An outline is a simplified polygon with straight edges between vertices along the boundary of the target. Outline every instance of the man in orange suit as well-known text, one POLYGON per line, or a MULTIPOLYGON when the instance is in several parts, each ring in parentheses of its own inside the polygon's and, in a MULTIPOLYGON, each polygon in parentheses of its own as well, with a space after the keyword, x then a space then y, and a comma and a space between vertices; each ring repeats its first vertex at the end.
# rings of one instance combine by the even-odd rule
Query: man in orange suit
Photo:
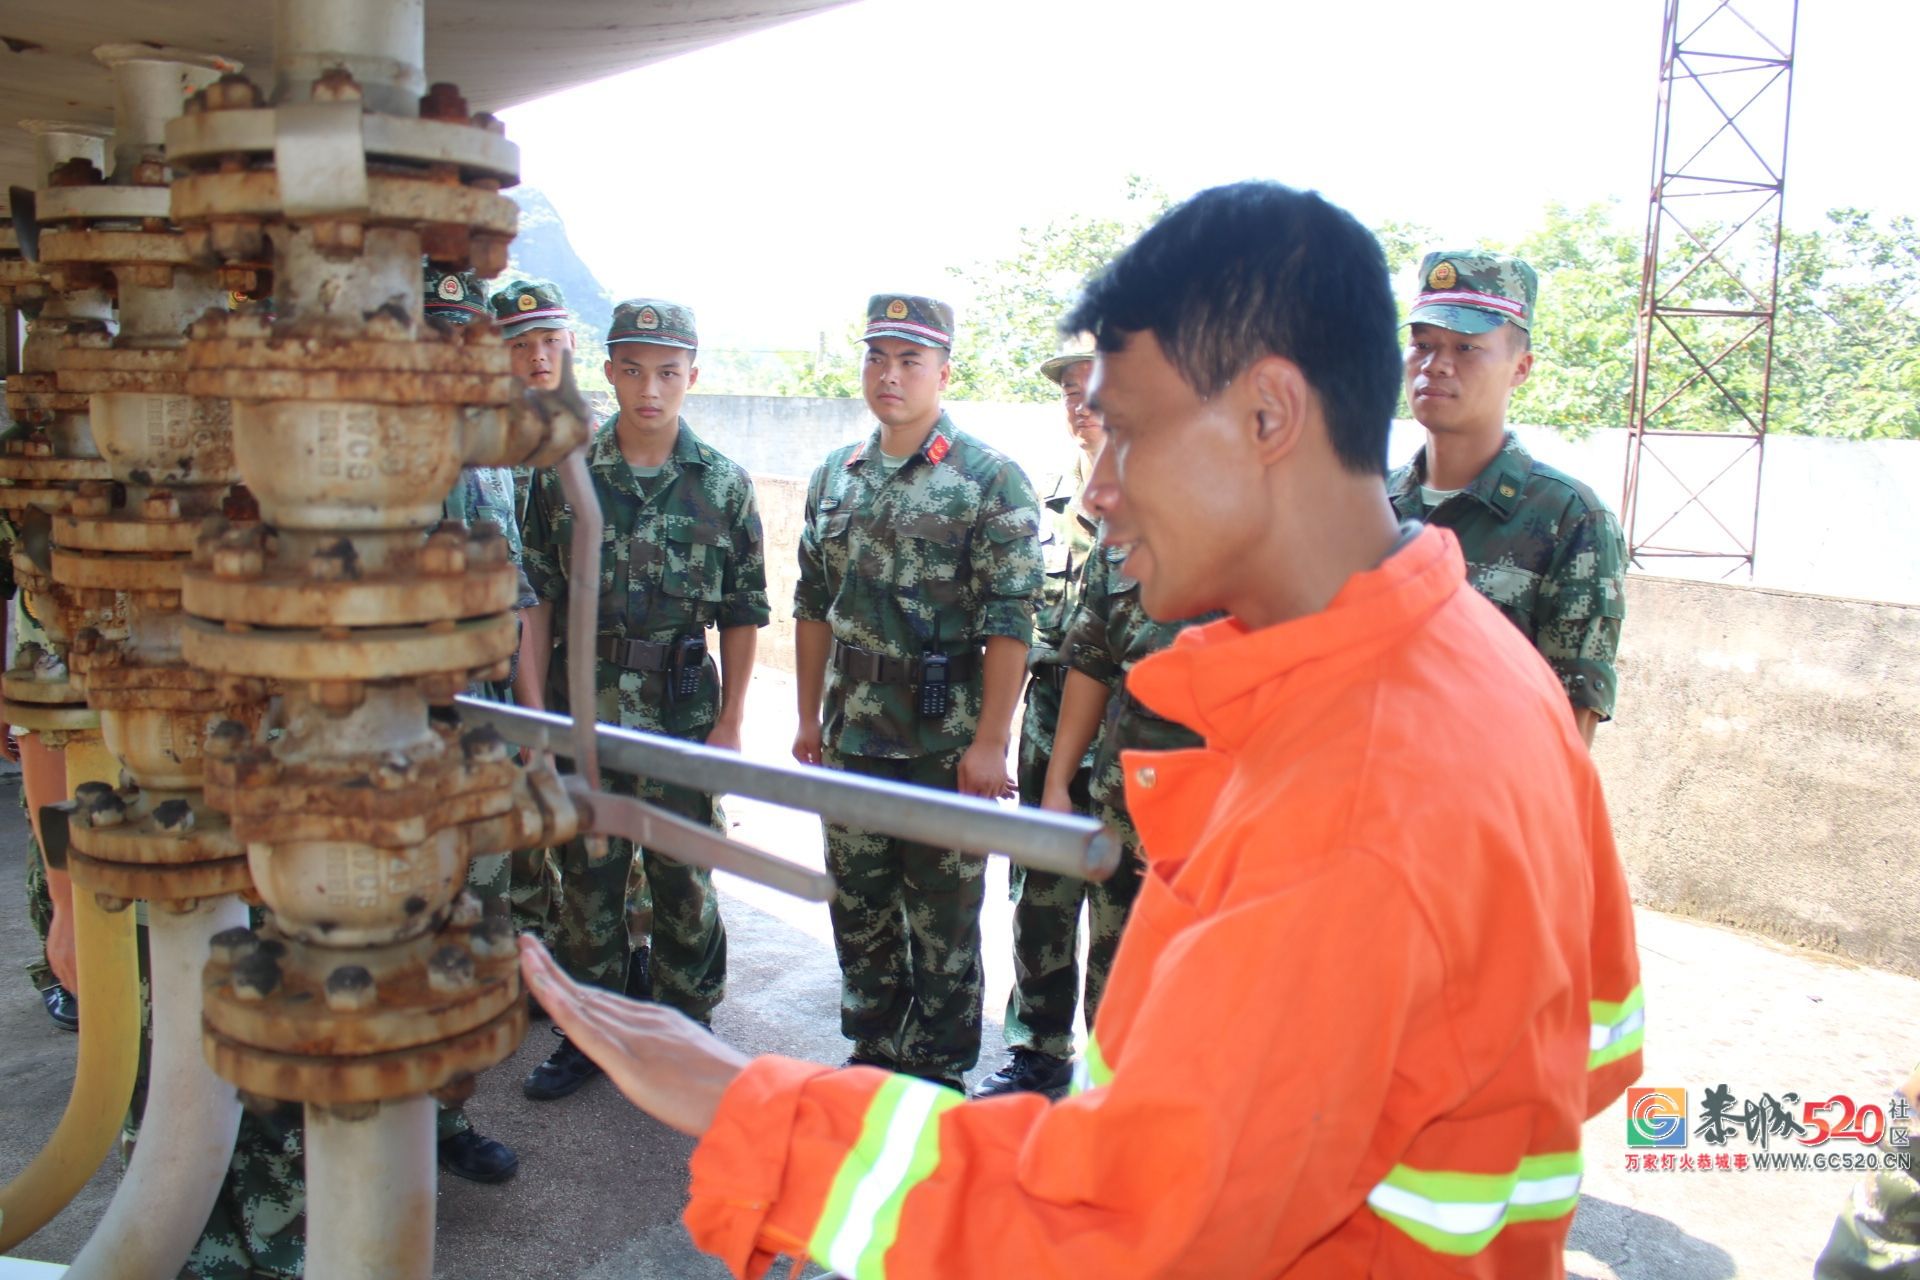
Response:
POLYGON ((1630 903, 1597 778, 1557 680, 1526 639, 1466 584, 1460 547, 1448 531, 1398 523, 1381 485, 1399 374, 1395 311, 1381 250, 1359 222, 1314 194, 1254 182, 1205 191, 1168 215, 1094 281, 1063 328, 1098 336, 1094 397, 1110 434, 1085 498, 1156 619, 1227 612, 1134 668, 1128 688, 1151 709, 1200 732, 1202 748, 1126 756, 1127 790, 1148 867, 1072 1096, 1056 1105, 1030 1093, 978 1101, 907 1076, 740 1055, 671 1014, 569 986, 530 941, 524 966, 554 1016, 643 1109, 699 1137, 686 1220, 694 1239, 745 1278, 764 1274, 777 1254, 808 1254, 850 1277, 1069 1275, 1236 1277, 1556 1276, 1580 1186, 1580 1127, 1639 1073, 1642 1014, 1630 903))

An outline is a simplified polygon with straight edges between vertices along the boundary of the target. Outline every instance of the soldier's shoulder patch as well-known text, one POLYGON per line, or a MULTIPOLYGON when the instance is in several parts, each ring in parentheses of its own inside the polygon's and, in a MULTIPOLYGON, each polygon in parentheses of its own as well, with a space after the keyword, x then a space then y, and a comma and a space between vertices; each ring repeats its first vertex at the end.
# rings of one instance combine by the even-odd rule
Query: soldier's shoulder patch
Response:
POLYGON ((851 452, 845 461, 844 466, 850 468, 862 460, 864 453, 865 445, 864 441, 851 452))
POLYGON ((936 433, 933 438, 928 449, 927 456, 930 462, 937 464, 946 458, 952 447, 952 441, 943 433, 936 433))

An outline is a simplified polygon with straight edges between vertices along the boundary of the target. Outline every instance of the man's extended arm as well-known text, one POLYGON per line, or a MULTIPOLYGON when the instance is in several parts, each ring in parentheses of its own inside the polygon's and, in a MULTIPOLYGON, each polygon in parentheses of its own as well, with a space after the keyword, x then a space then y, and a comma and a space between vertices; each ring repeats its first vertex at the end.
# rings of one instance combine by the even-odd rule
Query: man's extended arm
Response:
POLYGON ((722 684, 720 705, 715 723, 707 738, 707 744, 737 751, 741 749, 741 733, 747 696, 756 654, 758 627, 753 624, 722 628, 719 633, 720 667, 722 684))
POLYGON ((1098 731, 1110 698, 1110 692, 1106 684, 1079 671, 1070 669, 1065 678, 1060 712, 1055 731, 1053 753, 1048 763, 1041 807, 1061 812, 1073 811, 1068 789, 1098 731))
POLYGON ((962 793, 995 798, 1013 794, 1013 783, 1006 766, 1012 719, 1023 685, 1028 644, 1009 636, 988 636, 985 646, 982 705, 974 738, 958 764, 957 789, 962 793))

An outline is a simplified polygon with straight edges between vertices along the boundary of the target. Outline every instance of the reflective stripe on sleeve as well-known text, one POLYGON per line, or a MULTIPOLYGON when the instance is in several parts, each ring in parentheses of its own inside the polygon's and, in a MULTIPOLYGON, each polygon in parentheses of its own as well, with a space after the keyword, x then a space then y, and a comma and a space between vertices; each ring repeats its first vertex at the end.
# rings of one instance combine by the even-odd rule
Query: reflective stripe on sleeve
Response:
POLYGON ((1577 1206, 1582 1167, 1581 1154, 1577 1152, 1525 1157, 1510 1174, 1486 1174, 1421 1170, 1405 1165, 1396 1166, 1368 1196, 1368 1203, 1377 1215, 1432 1251, 1455 1256, 1470 1256, 1483 1250, 1509 1222, 1552 1220, 1571 1214, 1577 1206))
POLYGON ((1639 1050, 1642 1046, 1645 1017, 1643 987, 1636 986, 1624 1001, 1617 1003, 1590 1001, 1590 1043, 1589 1070, 1596 1070, 1639 1050))
POLYGON ((885 1256, 896 1239, 902 1209, 909 1192, 932 1173, 939 1162, 939 1125, 941 1114, 963 1101, 957 1092, 907 1076, 893 1075, 881 1086, 868 1108, 860 1136, 837 1172, 826 1205, 809 1241, 809 1253, 852 1280, 885 1280, 885 1256))
POLYGON ((1102 1053, 1096 1035, 1090 1032, 1085 1052, 1073 1063, 1070 1090, 1070 1095, 1077 1095, 1093 1088, 1103 1087, 1111 1081, 1113 1074, 1102 1053))

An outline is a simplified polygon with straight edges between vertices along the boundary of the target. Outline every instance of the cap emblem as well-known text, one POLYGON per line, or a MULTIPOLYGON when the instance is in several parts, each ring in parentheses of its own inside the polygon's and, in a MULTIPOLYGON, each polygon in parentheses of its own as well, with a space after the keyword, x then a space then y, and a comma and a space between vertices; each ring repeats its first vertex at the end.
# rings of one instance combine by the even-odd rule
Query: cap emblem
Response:
POLYGON ((535 310, 539 304, 537 297, 529 292, 519 297, 516 304, 518 311, 525 312, 535 310))
POLYGON ((448 274, 442 278, 437 288, 437 292, 440 297, 448 301, 461 301, 465 295, 462 283, 456 274, 448 274))
POLYGON ((1428 288, 1434 290, 1445 290, 1453 288, 1458 282, 1457 271, 1450 262, 1443 261, 1435 265, 1429 274, 1427 281, 1428 288))
POLYGON ((636 326, 641 329, 652 330, 658 329, 660 324, 659 315, 653 307, 643 307, 638 313, 636 319, 636 326))
POLYGON ((909 313, 908 305, 904 300, 894 299, 887 304, 886 314, 889 319, 898 321, 906 319, 909 313))

